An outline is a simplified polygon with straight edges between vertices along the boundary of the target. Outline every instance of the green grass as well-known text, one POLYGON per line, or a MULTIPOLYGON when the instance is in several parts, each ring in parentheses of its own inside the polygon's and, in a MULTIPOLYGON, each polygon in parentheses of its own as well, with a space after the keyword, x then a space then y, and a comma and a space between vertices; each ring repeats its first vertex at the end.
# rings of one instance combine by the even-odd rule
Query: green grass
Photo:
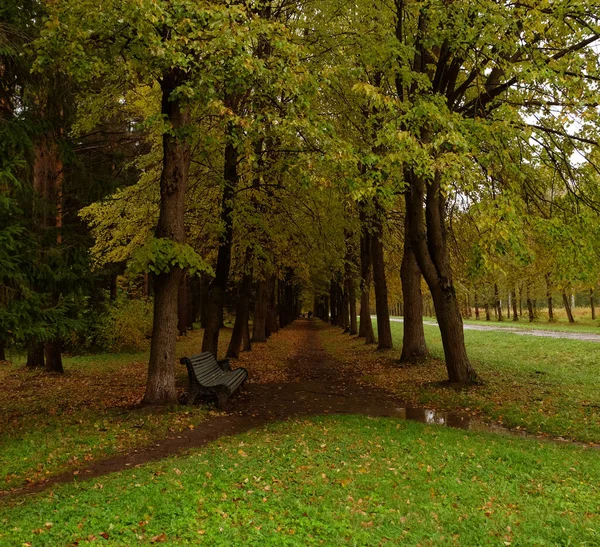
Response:
MULTIPOLYGON (((106 353, 64 357, 65 375, 47 374, 43 371, 26 369, 21 361, 0 367, 0 490, 16 488, 68 470, 75 470, 96 460, 148 444, 171 433, 193 427, 206 417, 208 409, 177 407, 150 411, 136 406, 143 396, 147 373, 148 352, 106 353)), ((197 353, 201 340, 201 331, 196 331, 177 342, 178 355, 197 353)), ((177 366, 178 382, 181 387, 188 383, 185 367, 177 366)), ((223 345, 229 340, 224 336, 223 345)))
POLYGON ((599 545, 600 530, 600 459, 594 450, 463 432, 390 419, 343 416, 280 424, 217 442, 191 456, 168 460, 88 482, 57 487, 50 492, 29 498, 0 502, 0 545, 149 545, 154 542, 166 545, 433 545, 599 545))
POLYGON ((469 358, 484 384, 461 390, 452 389, 439 384, 447 378, 440 335, 437 326, 425 326, 426 341, 434 359, 420 365, 402 368, 397 367, 402 343, 402 323, 391 323, 395 349, 387 352, 377 352, 373 346, 367 347, 362 341, 349 339, 334 329, 321 330, 321 336, 329 352, 343 362, 368 368, 367 363, 372 362, 375 368, 362 376, 363 381, 391 389, 410 404, 429 406, 436 409, 455 410, 500 422, 509 427, 524 429, 530 432, 600 444, 600 347, 594 342, 521 336, 499 331, 464 331, 469 358))

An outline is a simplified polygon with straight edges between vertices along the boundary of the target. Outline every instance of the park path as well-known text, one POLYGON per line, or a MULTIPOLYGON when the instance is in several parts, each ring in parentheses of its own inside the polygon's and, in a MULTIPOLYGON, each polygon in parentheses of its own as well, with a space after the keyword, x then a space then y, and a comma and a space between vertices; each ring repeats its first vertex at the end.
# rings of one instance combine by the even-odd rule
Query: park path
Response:
MULTIPOLYGON (((44 481, 0 494, 0 498, 12 497, 44 491, 59 484, 89 479, 128 469, 201 447, 221 437, 238 434, 273 422, 295 417, 342 413, 359 414, 382 417, 387 416, 421 418, 418 411, 411 415, 397 398, 382 389, 362 386, 352 380, 352 371, 331 358, 323 347, 319 337, 317 320, 299 319, 281 331, 280 336, 287 336, 291 341, 292 347, 286 362, 288 382, 264 384, 248 383, 230 399, 229 411, 202 421, 193 429, 174 434, 147 446, 106 459, 93 462, 87 467, 57 475, 44 481)), ((427 416, 423 413, 422 419, 427 421, 427 416)), ((454 425, 460 426, 460 418, 454 425)))
MULTIPOLYGON (((491 325, 483 325, 463 324, 463 330, 506 332, 513 334, 527 336, 544 337, 558 339, 569 339, 581 341, 585 341, 600 342, 600 334, 556 331, 536 329, 523 329, 516 327, 495 327, 491 325)), ((424 325, 438 326, 438 322, 423 320, 424 325)), ((389 318, 393 322, 403 322, 403 318, 389 318)))

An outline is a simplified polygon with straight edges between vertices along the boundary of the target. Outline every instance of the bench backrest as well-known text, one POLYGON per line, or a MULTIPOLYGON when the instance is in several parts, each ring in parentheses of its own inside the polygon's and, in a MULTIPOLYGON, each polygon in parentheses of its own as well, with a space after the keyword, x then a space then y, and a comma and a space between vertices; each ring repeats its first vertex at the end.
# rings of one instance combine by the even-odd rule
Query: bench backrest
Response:
POLYGON ((181 360, 182 364, 190 365, 194 371, 196 378, 201 385, 209 385, 213 383, 215 379, 219 378, 225 374, 223 370, 219 365, 214 355, 210 352, 204 352, 190 357, 186 357, 181 360))

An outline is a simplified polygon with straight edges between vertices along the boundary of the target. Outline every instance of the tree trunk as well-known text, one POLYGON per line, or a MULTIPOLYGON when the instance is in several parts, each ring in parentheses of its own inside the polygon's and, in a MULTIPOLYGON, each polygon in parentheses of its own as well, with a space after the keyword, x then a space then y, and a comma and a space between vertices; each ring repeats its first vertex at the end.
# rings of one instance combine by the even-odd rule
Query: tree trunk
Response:
POLYGON ((337 302, 338 304, 337 292, 339 288, 336 282, 332 280, 330 283, 330 292, 329 290, 330 298, 330 303, 331 317, 330 321, 332 325, 339 325, 338 317, 338 313, 337 302))
POLYGON ((351 290, 350 287, 352 282, 349 277, 345 277, 344 282, 344 287, 342 299, 341 318, 342 327, 345 329, 344 332, 350 333, 351 314, 350 309, 350 294, 351 290))
POLYGON ((468 359, 464 339, 463 324, 452 279, 444 218, 445 204, 438 173, 427 183, 423 178, 409 170, 406 179, 409 183, 409 191, 405 194, 407 214, 410 215, 410 243, 418 265, 430 289, 441 334, 449 380, 458 383, 468 383, 474 381, 477 376, 468 359), (425 221, 423 211, 423 202, 426 202, 425 221))
POLYGON ((183 274, 181 277, 178 294, 178 330, 179 336, 187 336, 188 324, 188 318, 189 314, 188 309, 188 286, 189 278, 187 274, 183 274))
POLYGON ((533 305, 532 301, 530 297, 530 288, 528 283, 527 288, 527 303, 529 322, 533 322, 535 317, 533 305))
POLYGON ((236 307, 236 314, 235 321, 229 346, 227 352, 226 357, 231 358, 238 358, 244 335, 244 329, 247 328, 247 320, 249 308, 250 296, 252 281, 252 277, 250 273, 245 272, 242 279, 239 284, 238 299, 236 307))
POLYGON ((59 338, 54 340, 47 341, 45 345, 45 368, 46 372, 50 372, 63 373, 64 371, 62 363, 61 349, 62 343, 59 338))
POLYGON ((487 301, 484 306, 485 310, 486 321, 490 321, 491 320, 489 307, 489 303, 487 301))
POLYGON ((260 280, 257 284, 257 289, 255 310, 254 319, 252 342, 266 342, 266 329, 267 309, 268 289, 266 280, 260 280))
POLYGON ((594 320, 596 319, 595 303, 594 298, 594 290, 592 287, 590 290, 590 299, 591 315, 591 319, 594 320))
MULTIPOLYGON (((393 343, 391 331, 388 302, 388 295, 385 271, 383 239, 383 224, 380 216, 375 220, 376 232, 372 238, 372 255, 373 276, 376 304, 377 325, 378 331, 378 349, 389 349, 393 348, 393 343)), ((383 212, 378 208, 377 214, 382 216, 383 212)))
MULTIPOLYGON (((203 338, 202 351, 209 351, 216 356, 218 349, 219 331, 221 327, 226 289, 229 277, 231 261, 231 253, 233 241, 233 212, 235 193, 239 178, 237 169, 238 163, 238 151, 233 139, 235 131, 234 125, 230 122, 227 129, 228 139, 224 153, 224 186, 222 198, 220 219, 223 230, 223 235, 219 244, 215 273, 215 277, 209 289, 207 321, 203 338)), ((229 107, 234 107, 235 99, 226 97, 225 102, 229 107)))
POLYGON ((499 298, 499 293, 497 284, 495 282, 494 287, 495 305, 497 317, 498 322, 503 320, 502 313, 502 309, 501 302, 499 298))
POLYGON ((513 287, 511 296, 512 300, 513 316, 513 321, 517 321, 519 320, 518 311, 518 305, 516 297, 516 291, 513 287))
POLYGON ((479 308, 478 295, 476 290, 474 293, 474 300, 475 312, 475 316, 476 320, 479 320, 480 318, 480 312, 479 308))
POLYGON ((400 359, 400 363, 412 363, 420 361, 429 356, 429 352, 426 345, 423 324, 423 301, 421 289, 421 273, 410 245, 408 221, 405 221, 405 239, 403 257, 400 273, 404 303, 403 339, 402 352, 400 359))
POLYGON ((562 292, 562 296, 563 302, 568 319, 569 323, 575 323, 574 317, 572 311, 571 304, 569 300, 569 298, 564 290, 562 292))
POLYGON ((243 324, 243 334, 242 343, 244 351, 251 351, 252 347, 251 346, 251 339, 249 327, 249 321, 250 307, 249 305, 243 324))
POLYGON ((358 335, 358 326, 356 304, 356 300, 355 287, 354 280, 350 279, 349 282, 349 297, 350 319, 350 335, 358 335))
POLYGON ((551 281, 550 274, 545 274, 546 286, 546 293, 548 305, 548 318, 549 322, 554 322, 553 308, 552 287, 551 281))
MULTIPOLYGON (((189 108, 173 98, 172 93, 181 82, 179 71, 173 69, 164 75, 161 82, 162 98, 162 114, 171 125, 172 130, 163 133, 163 160, 160 184, 160 211, 155 236, 176 243, 185 243, 184 210, 184 201, 190 161, 190 146, 184 133, 190 122, 189 108)), ((144 402, 154 404, 168 404, 177 402, 177 393, 175 385, 175 349, 177 329, 177 309, 179 286, 183 271, 178 267, 173 267, 169 271, 156 276, 154 286, 154 307, 153 328, 149 364, 149 369, 144 402)))
POLYGON ((44 343, 36 341, 31 341, 28 346, 27 359, 26 366, 29 368, 45 368, 44 347, 44 343))
POLYGON ((371 236, 366 225, 366 218, 361 208, 361 219, 362 229, 360 245, 361 249, 360 255, 361 267, 361 281, 360 285, 361 293, 361 299, 360 322, 358 336, 359 338, 364 337, 366 344, 371 344, 375 342, 374 332, 370 315, 370 292, 372 255, 371 246, 371 236))

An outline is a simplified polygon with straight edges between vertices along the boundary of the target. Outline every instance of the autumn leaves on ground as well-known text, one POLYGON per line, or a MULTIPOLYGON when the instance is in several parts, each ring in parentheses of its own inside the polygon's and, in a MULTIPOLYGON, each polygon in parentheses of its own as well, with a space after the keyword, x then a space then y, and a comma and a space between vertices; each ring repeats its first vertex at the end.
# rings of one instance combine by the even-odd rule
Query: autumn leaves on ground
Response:
MULTIPOLYGON (((55 485, 38 496, 22 498, 26 487, 68 470, 77 477, 80 469, 111 455, 128 452, 194 428, 218 414, 211 405, 156 410, 137 406, 144 392, 146 353, 70 357, 65 363, 66 374, 61 377, 25 369, 20 362, 0 368, 1 472, 4 493, 0 508, 0 545, 80 545, 94 542, 192 544, 327 544, 357 542, 367 545, 389 542, 412 544, 555 544, 571 539, 592 545, 599 527, 598 451, 552 442, 450 430, 395 420, 347 416, 307 421, 293 420, 222 440, 184 455, 74 485, 55 485), (534 525, 541 514, 547 521, 542 528, 534 525), (103 505, 109 501, 114 506, 107 515, 103 505)), ((412 405, 423 404, 434 409, 453 410, 535 434, 593 443, 600 443, 600 415, 597 383, 600 367, 593 343, 568 340, 533 339, 500 332, 466 332, 467 345, 484 383, 462 391, 445 387, 441 344, 436 327, 425 327, 432 360, 410 367, 398 367, 399 350, 380 351, 317 320, 296 322, 241 356, 234 366, 245 366, 250 371, 249 382, 276 386, 298 381, 293 365, 310 344, 325 348, 329 366, 342 378, 393 394, 412 405)), ((200 344, 202 331, 192 331, 178 342, 177 356, 193 354, 200 344)), ((178 366, 178 386, 183 401, 187 380, 184 367, 178 366)), ((401 324, 392 325, 396 349, 401 347, 401 324)), ((235 414, 241 399, 232 398, 230 411, 235 414)), ((229 335, 220 340, 224 354, 229 335)))

